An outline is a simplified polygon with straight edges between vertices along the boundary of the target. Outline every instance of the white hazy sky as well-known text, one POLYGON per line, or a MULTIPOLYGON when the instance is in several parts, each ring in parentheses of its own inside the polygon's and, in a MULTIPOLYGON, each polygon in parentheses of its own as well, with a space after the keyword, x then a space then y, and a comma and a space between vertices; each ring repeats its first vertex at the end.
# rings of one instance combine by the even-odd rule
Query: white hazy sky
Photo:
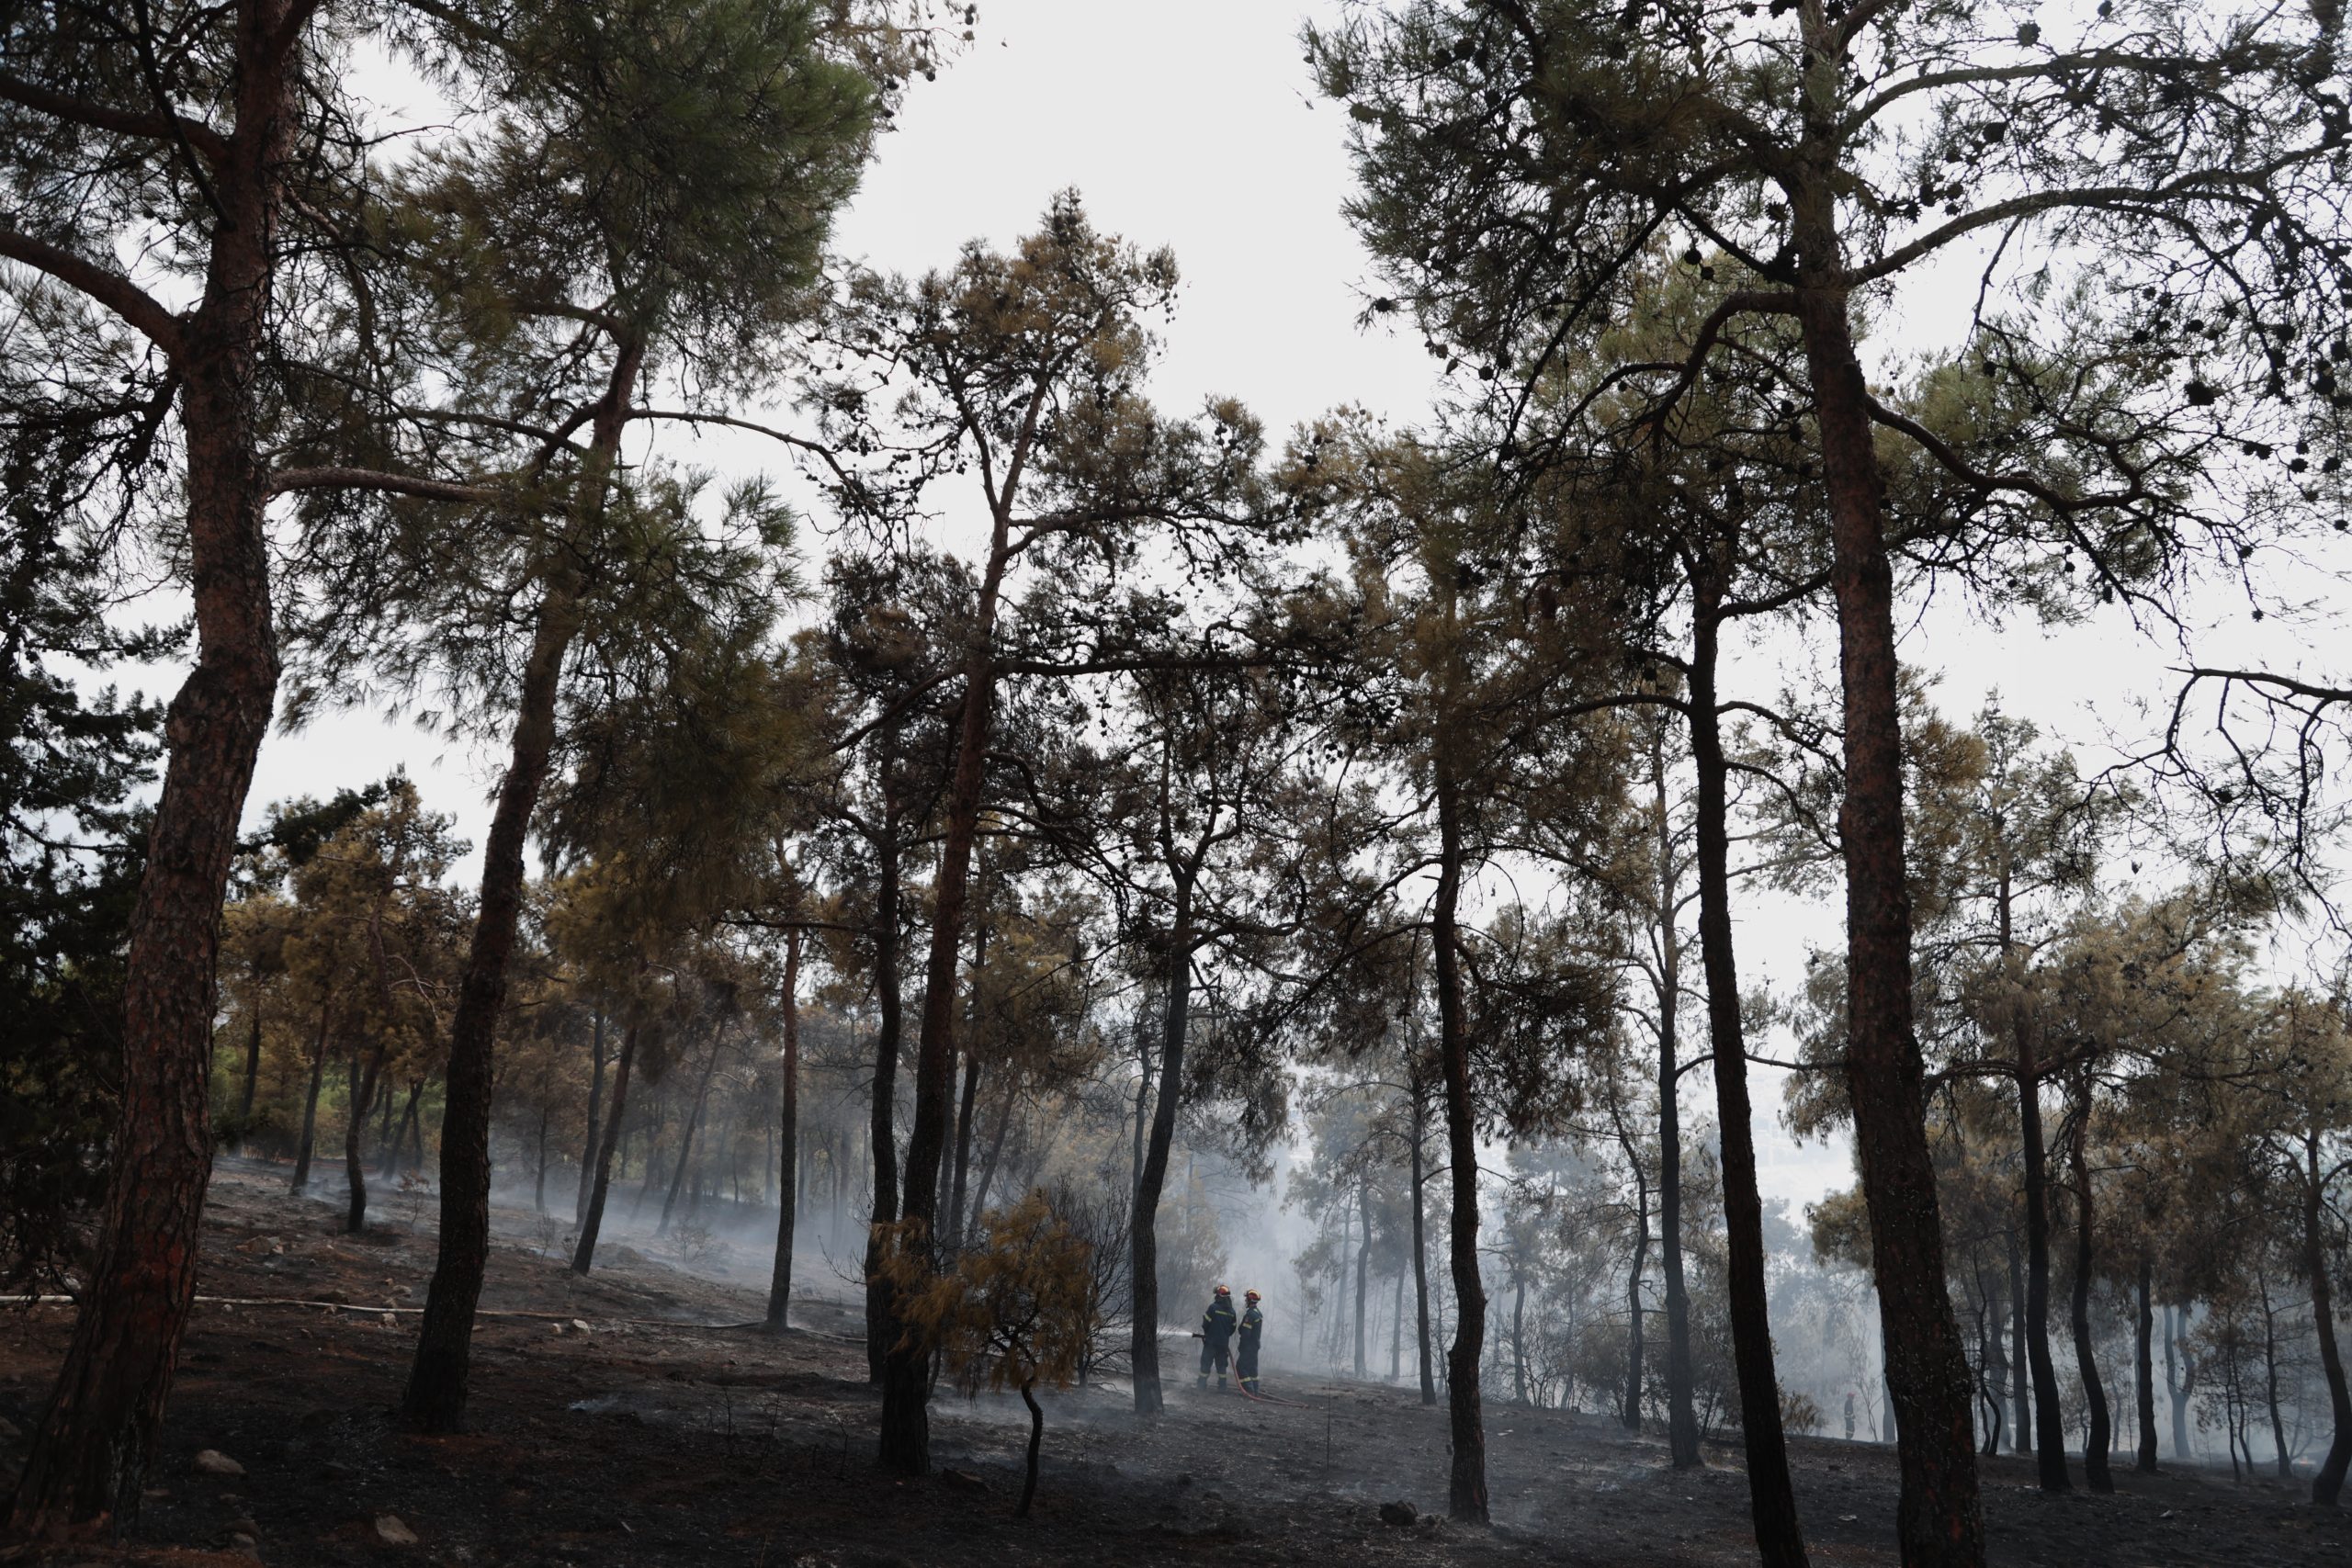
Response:
MULTIPOLYGON (((1352 403, 1409 424, 1430 402, 1434 366, 1410 337, 1360 332, 1355 319, 1373 276, 1339 209, 1350 186, 1340 112, 1313 100, 1297 36, 1305 19, 1334 16, 1338 6, 1263 0, 1195 0, 1180 7, 1100 0, 983 0, 976 43, 933 84, 919 84, 840 231, 842 251, 881 269, 915 272, 947 263, 968 237, 1005 244, 1029 230, 1057 190, 1077 186, 1100 225, 1146 245, 1172 245, 1187 280, 1155 392, 1171 409, 1216 392, 1243 398, 1276 433, 1334 405, 1352 403)), ((2052 732, 2083 744, 2142 731, 2128 699, 2162 693, 2165 655, 2114 625, 2097 624, 2047 638, 2028 623, 1990 633, 1940 608, 1925 613, 1906 638, 1907 659, 1945 673, 1944 705, 1964 716, 1992 691, 2052 732)), ((449 751, 433 739, 356 712, 266 742, 250 807, 366 781, 403 761, 432 800, 479 840, 496 757, 449 751)), ((1744 974, 1785 990, 1799 983, 1806 945, 1836 941, 1831 911, 1757 899, 1743 913, 1744 974)), ((1849 1179, 1844 1148, 1798 1150, 1777 1127, 1779 1085, 1769 1073, 1756 1085, 1765 1190, 1803 1201, 1849 1179)), ((1891 341, 1921 349, 1948 335, 1969 292, 1928 278, 1888 318, 1891 341)), ((753 441, 703 440, 662 434, 664 455, 720 468, 755 468, 772 460, 753 441)), ((1752 649, 1743 675, 1757 696, 1778 691, 1791 649, 1752 649)), ((390 78, 373 93, 394 119, 424 114, 390 78)))

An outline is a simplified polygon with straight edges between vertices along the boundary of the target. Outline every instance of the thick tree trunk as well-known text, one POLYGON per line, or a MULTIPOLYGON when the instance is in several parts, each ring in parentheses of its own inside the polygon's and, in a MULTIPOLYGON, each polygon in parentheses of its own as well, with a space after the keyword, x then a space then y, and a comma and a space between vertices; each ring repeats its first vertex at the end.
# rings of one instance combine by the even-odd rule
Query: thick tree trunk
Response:
POLYGON ((2328 1394, 2332 1425, 2332 1444, 2313 1477, 2312 1500, 2321 1506, 2338 1506, 2352 1457, 2352 1390, 2348 1390, 2346 1367, 2339 1346, 2323 1217, 2325 1182, 2321 1167, 2321 1143, 2316 1126, 2304 1132, 2305 1178, 2302 1208, 2304 1264, 2314 1317, 2316 1337, 2328 1394))
POLYGON ((1695 837, 1700 941, 1721 1139, 1730 1314, 1755 1539, 1765 1568, 1802 1568, 1808 1562, 1788 1462, 1770 1330, 1760 1190, 1758 1186, 1731 905, 1727 761, 1722 739, 1718 684, 1723 577, 1710 558, 1697 573, 1689 715, 1697 787, 1695 837))
POLYGON ((877 1028, 870 1103, 869 1141, 874 1171, 871 1213, 865 1256, 866 1343, 869 1382, 882 1383, 890 1327, 888 1287, 881 1269, 884 1229, 899 1216, 899 1170, 894 1124, 897 1076, 902 1041, 902 1001, 900 979, 900 851, 894 781, 897 760, 897 728, 886 726, 878 770, 882 778, 883 815, 880 833, 874 845, 877 857, 874 941, 877 1028))
POLYGON ((1985 1550, 1969 1373, 1949 1297, 1935 1174, 1928 1143, 1923 1065, 1914 1029, 1903 764, 1893 584, 1883 488, 1863 375, 1855 355, 1834 191, 1839 150, 1835 118, 1843 49, 1811 0, 1804 15, 1810 65, 1799 178, 1792 182, 1793 237, 1803 266, 1794 301, 1812 381, 1830 521, 1831 583, 1838 614, 1843 709, 1844 796, 1840 815, 1848 916, 1848 1082, 1897 1426, 1902 1484, 1896 1532, 1905 1568, 1982 1568, 1985 1550))
POLYGON ((279 211, 297 126, 301 16, 288 0, 244 0, 233 20, 234 126, 211 176, 212 243, 202 295, 181 321, 174 357, 184 440, 187 548, 198 646, 195 666, 171 702, 166 723, 168 756, 126 953, 120 1107, 96 1256, 51 1398, 29 1446, 6 1522, 12 1536, 96 1538, 136 1511, 194 1294, 200 1223, 211 1158, 209 1092, 221 907, 238 826, 278 681, 265 521, 267 479, 256 448, 256 369, 266 334, 279 211))
POLYGON ((586 1125, 582 1152, 574 1219, 575 1230, 584 1221, 602 1139, 601 1115, 605 1065, 605 1017, 601 1005, 593 1010, 592 1073, 586 1113, 586 1125))
MULTIPOLYGON (((965 685, 951 785, 946 801, 915 1074, 915 1092, 901 1218, 907 1224, 898 1246, 914 1249, 926 1276, 935 1258, 939 1174, 952 1097, 958 964, 972 858, 979 829, 991 722, 995 672, 990 641, 1008 556, 1009 516, 999 507, 964 672, 965 685)), ((892 1326, 885 1356, 879 1456, 886 1467, 904 1474, 927 1474, 930 1463, 928 1418, 929 1356, 892 1326)))
POLYGON ((584 1276, 590 1272, 615 1169, 615 1156, 622 1134, 632 1066, 639 1031, 635 1021, 625 1025, 621 1046, 616 1062, 611 1101, 606 1118, 604 1139, 594 1160, 589 1202, 580 1226, 571 1267, 574 1273, 584 1276))
POLYGON ((1441 841, 1439 878, 1433 909, 1434 963, 1451 1190, 1450 1260, 1455 1304, 1455 1337, 1447 1356, 1452 1453, 1448 1509, 1454 1519, 1483 1524, 1489 1518, 1479 1379, 1487 1317, 1487 1299, 1479 1269, 1476 1122, 1471 1086, 1466 1010, 1459 964, 1457 916, 1464 858, 1458 786, 1443 740, 1436 749, 1436 794, 1441 841))
POLYGON ((1432 1408, 1438 1401, 1432 1351, 1430 1297, 1425 1235, 1425 1159, 1426 1111, 1424 1096, 1416 1088, 1412 1111, 1412 1146, 1410 1152, 1410 1189, 1414 1287, 1415 1291, 1418 1371, 1421 1404, 1432 1408))
POLYGON ((2070 1302, 2073 1336, 2088 1416, 2085 1460, 2086 1483, 2093 1493, 2109 1494, 2114 1490, 2109 1462, 2111 1429, 2109 1410, 2097 1362, 2089 1314, 2090 1285, 2095 1273, 2096 1214, 2087 1158, 2093 1091, 2086 1071, 2076 1076, 2074 1133, 2069 1152, 2075 1198, 2075 1265, 2070 1302))
POLYGON ((777 1126, 779 1149, 778 1225, 764 1325, 772 1332, 782 1333, 787 1326, 798 1196, 798 1091, 799 1053, 797 987, 803 933, 796 927, 786 931, 782 1007, 783 1049, 780 1111, 777 1126))
POLYGON ((1159 1355, 1159 1294, 1156 1218, 1165 1183, 1182 1087, 1182 1070, 1189 1020, 1193 935, 1192 916, 1193 883, 1180 872, 1175 887, 1159 1055, 1159 1077, 1141 1171, 1135 1190, 1130 1224, 1131 1333, 1130 1345, 1134 1407, 1139 1415, 1156 1415, 1165 1407, 1159 1355))
POLYGON ((329 1003, 322 1002, 318 1028, 313 1040, 301 1128, 289 1189, 295 1196, 304 1194, 308 1188, 315 1142, 317 1107, 322 1093, 331 1012, 329 1003))
MULTIPOLYGON (((582 613, 570 562, 559 562, 546 574, 533 638, 521 675, 510 756, 487 837, 475 927, 450 1031, 441 1157, 438 1248, 401 1414, 406 1426, 428 1433, 452 1433, 462 1426, 470 1361, 470 1344, 489 1245, 490 1145, 493 1053, 526 882, 524 852, 554 746, 562 668, 582 613)), ((602 509, 644 356, 642 342, 624 339, 592 423, 592 438, 575 505, 586 513, 602 509)))

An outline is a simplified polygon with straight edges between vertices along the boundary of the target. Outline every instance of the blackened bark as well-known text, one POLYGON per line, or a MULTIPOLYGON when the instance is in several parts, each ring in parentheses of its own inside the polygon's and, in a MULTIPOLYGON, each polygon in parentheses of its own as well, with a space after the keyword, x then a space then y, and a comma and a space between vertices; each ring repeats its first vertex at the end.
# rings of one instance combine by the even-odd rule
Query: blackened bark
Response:
POLYGON ((2153 1261, 2144 1250, 2139 1261, 2135 1320, 2135 1403, 2137 1413, 2137 1446, 2136 1469, 2144 1473, 2155 1473, 2158 1469, 2158 1439, 2155 1417, 2153 1354, 2153 1261))
POLYGON ((621 1046, 616 1063, 611 1101, 606 1118, 604 1138, 594 1161, 589 1201, 580 1226, 571 1267, 574 1273, 584 1276, 590 1272, 614 1172, 616 1152, 621 1137, 634 1055, 639 1035, 638 1024, 632 1021, 625 1026, 621 1046))
POLYGON ((1366 1320, 1369 1258, 1373 1218, 1370 1185, 1366 1182, 1360 1185, 1360 1211, 1363 1228, 1355 1262, 1355 1315, 1353 1326, 1353 1375, 1361 1382, 1367 1375, 1366 1352, 1366 1320))
POLYGON ((1479 1267, 1476 1122, 1470 1079, 1466 1011, 1459 964, 1457 916, 1464 857, 1458 783, 1453 776, 1448 747, 1441 739, 1434 760, 1440 840, 1440 873, 1432 914, 1435 973, 1451 1190, 1450 1258, 1455 1303, 1455 1337, 1447 1357, 1452 1453, 1448 1510, 1456 1520, 1484 1524, 1489 1518, 1479 1379, 1487 1305, 1479 1267))
POLYGON ((1668 797, 1666 761, 1661 739, 1653 747, 1653 835, 1658 858, 1659 960, 1657 1089, 1659 1109, 1659 1225, 1668 1341, 1666 1371, 1670 1464, 1677 1469, 1695 1468, 1702 1462, 1694 1399, 1688 1292, 1680 1230, 1682 1179, 1680 1155, 1679 1031, 1682 954, 1677 920, 1681 896, 1668 797))
MULTIPOLYGON (((927 1274, 935 1248, 939 1178, 952 1096, 957 970, 972 862, 983 807, 987 750, 991 730, 995 673, 991 643, 997 607, 1009 561, 1009 516, 1000 505, 964 670, 965 683, 951 784, 946 803, 916 1062, 913 1116, 907 1154, 900 1247, 918 1249, 927 1274)), ((928 1420, 929 1356, 894 1324, 885 1348, 880 1454, 884 1465, 907 1475, 929 1472, 928 1420)))
POLYGON ((1645 1317, 1642 1296, 1645 1261, 1650 1240, 1648 1184, 1636 1145, 1630 1137, 1623 1137, 1621 1127, 1621 1138, 1636 1183, 1637 1198, 1635 1235, 1628 1269, 1626 1296, 1628 1318, 1625 1380, 1620 1413, 1621 1424, 1630 1431, 1640 1431, 1645 1352, 1645 1317))
POLYGON ((2177 1460, 2187 1463, 2193 1459, 2188 1418, 2188 1410, 2195 1379, 2194 1365, 2176 1369, 2180 1357, 2180 1342, 2187 1330, 2187 1309, 2167 1306, 2165 1345, 2166 1384, 2171 1404, 2174 1453, 2177 1460))
MULTIPOLYGON (((2020 1131, 2027 1242, 2026 1342, 2035 1415, 2034 1448, 2040 1486, 2050 1493, 2070 1492, 2062 1408, 2051 1345, 2049 1305, 2051 1280, 2049 1181, 2041 1101, 2041 1073, 2035 1030, 2019 998, 2013 994, 2009 1000, 2020 1131)), ((2005 846, 1997 895, 1998 937, 2005 962, 2012 965, 2008 979, 2013 991, 2020 983, 2014 968, 2010 872, 2005 846)))
POLYGON ((1831 585, 1838 613, 1843 713, 1844 795, 1839 825, 1848 894, 1848 1083, 1897 1427, 1901 1487, 1896 1532, 1905 1568, 1982 1568, 1985 1534, 1975 1459, 1971 1382, 1950 1299, 1935 1175, 1927 1137, 1923 1060, 1914 1029, 1903 762, 1893 581, 1883 487, 1863 374, 1856 357, 1835 194, 1842 150, 1837 117, 1844 46, 1819 6, 1808 0, 1801 16, 1808 54, 1798 163, 1789 181, 1799 277, 1794 304, 1812 385, 1831 528, 1831 585))
POLYGON ((1006 1141, 1014 1108, 1015 1085, 1008 1083, 990 1133, 989 1143, 972 1197, 969 1222, 972 1226, 978 1227, 987 1211, 987 1202, 1006 1141))
POLYGON ((978 1082, 982 1071, 977 1053, 967 1047, 964 1054, 965 1059, 960 1104, 956 1117, 952 1184, 945 1234, 952 1245, 960 1247, 969 1228, 965 1209, 968 1190, 978 1082))
POLYGON ((882 1383, 889 1330, 889 1294, 881 1266, 882 1230, 899 1217, 899 1168, 894 1124, 897 1075, 903 1032, 900 968, 901 864, 896 795, 897 728, 886 725, 879 765, 883 807, 880 833, 873 843, 877 856, 874 942, 877 1025, 870 1107, 869 1138, 874 1169, 872 1207, 864 1263, 869 1382, 882 1383))
POLYGON ((2098 1370, 2089 1315, 2089 1293, 2096 1265, 2096 1214, 2087 1158, 2093 1091, 2086 1069, 2075 1074, 2073 1136, 2070 1145, 2070 1162, 2075 1199, 2075 1265, 2071 1294, 2071 1323, 2079 1371, 2087 1407, 2087 1427, 2085 1462, 2086 1483, 2093 1493, 2111 1493, 2114 1489, 2109 1464, 2111 1427, 2109 1406, 2098 1370))
POLYGON ((256 756, 272 713, 278 677, 265 520, 267 479, 257 448, 258 366, 266 336, 280 214, 297 127, 304 9, 287 0, 243 0, 232 20, 234 125, 211 172, 212 239, 202 291, 167 351, 177 377, 184 450, 187 545, 198 658, 166 714, 167 761, 126 948, 121 1100, 96 1255, 56 1383, 28 1449, 6 1521, 11 1536, 94 1539, 136 1511, 193 1299, 201 1216, 212 1157, 209 1092, 222 899, 256 756))
POLYGON ((1695 835, 1700 941, 1720 1131, 1726 1227, 1728 1293, 1755 1539, 1765 1568, 1802 1568, 1808 1562, 1787 1458, 1770 1329, 1760 1191, 1757 1183, 1744 1032, 1731 914, 1727 761, 1722 739, 1718 686, 1723 570, 1706 557, 1695 573, 1693 648, 1689 681, 1690 724, 1697 788, 1695 835))
MULTIPOLYGON (((562 668, 581 621, 579 590, 571 563, 554 560, 545 577, 533 638, 521 675, 510 757, 486 840, 476 923, 450 1030, 440 1169, 438 1247, 401 1416, 407 1426, 425 1433, 453 1433, 463 1424, 474 1319, 487 1258, 492 1169, 490 1145, 494 1039, 503 1007, 526 879, 524 856, 531 822, 548 773, 555 738, 562 668)), ((619 452, 632 393, 645 361, 643 342, 624 338, 592 423, 592 437, 575 506, 582 514, 599 511, 619 452)))
POLYGON ((1165 1407, 1159 1365, 1156 1218, 1165 1184, 1182 1086, 1182 1070, 1189 1019, 1193 931, 1193 882, 1181 874, 1175 884, 1159 1058, 1159 1078, 1140 1175, 1136 1186, 1130 1221, 1131 1336, 1130 1344, 1134 1406, 1138 1415, 1155 1415, 1165 1407))
POLYGON ((1433 1407, 1438 1401, 1432 1351, 1430 1301, 1425 1235, 1425 1173, 1426 1100, 1416 1085, 1412 1111, 1412 1144, 1410 1155, 1413 1269, 1416 1313, 1418 1370, 1421 1404, 1433 1407))
POLYGON ((2323 1221, 2325 1179, 2321 1166, 2321 1142, 2317 1127, 2307 1129, 2304 1135, 2305 1178, 2302 1206, 2304 1266, 2314 1315, 2319 1350, 2329 1398, 2333 1429, 2331 1445, 2313 1478, 2312 1495, 2316 1505, 2338 1506, 2348 1468, 2352 1468, 2352 1396, 2335 1328, 2335 1315, 2323 1221))
POLYGON ((2007 1269, 2011 1302, 2009 1372, 2012 1383, 2013 1418, 2011 1427, 2013 1453, 2032 1453, 2034 1447, 2027 1344, 2027 1311, 2025 1269, 2014 1228, 2007 1235, 2007 1269))
POLYGON ((1023 1382, 1021 1387, 1022 1396, 1030 1415, 1030 1430, 1026 1448, 1023 1488, 1014 1517, 1025 1518, 1029 1516, 1036 1490, 1045 1413, 1034 1394, 1035 1378, 1023 1382))
POLYGON ((798 1193, 798 1093, 799 1051, 797 987, 803 932, 796 927, 786 931, 782 1017, 784 1042, 778 1132, 780 1174, 778 1190, 779 1216, 765 1325, 771 1332, 783 1332, 787 1326, 798 1193))
POLYGON ((364 1230, 368 1199, 362 1148, 367 1117, 372 1112, 379 1089, 387 1048, 379 1043, 363 1074, 360 1054, 355 1051, 349 1060, 349 1106, 345 1133, 345 1155, 348 1189, 345 1230, 356 1235, 364 1230))
POLYGON ((601 1118, 605 1063, 605 1017, 602 1006, 594 1009, 592 1041, 592 1076, 586 1112, 586 1129, 582 1151, 580 1178, 575 1203, 575 1230, 584 1220, 601 1143, 601 1118))

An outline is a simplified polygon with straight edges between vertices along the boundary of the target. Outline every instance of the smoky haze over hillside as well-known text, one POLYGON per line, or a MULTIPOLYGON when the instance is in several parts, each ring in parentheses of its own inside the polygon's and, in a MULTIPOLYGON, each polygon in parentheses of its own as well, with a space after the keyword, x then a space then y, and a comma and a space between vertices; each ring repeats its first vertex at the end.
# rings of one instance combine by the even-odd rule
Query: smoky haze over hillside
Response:
POLYGON ((1024 0, 576 0, 563 5, 62 0, 0 17, 0 1558, 695 1563, 1380 1560, 1700 1563, 2335 1561, 2352 1448, 2352 957, 2342 905, 2352 403, 2352 101, 2340 6, 2144 0, 1209 0, 1179 12, 1024 0))

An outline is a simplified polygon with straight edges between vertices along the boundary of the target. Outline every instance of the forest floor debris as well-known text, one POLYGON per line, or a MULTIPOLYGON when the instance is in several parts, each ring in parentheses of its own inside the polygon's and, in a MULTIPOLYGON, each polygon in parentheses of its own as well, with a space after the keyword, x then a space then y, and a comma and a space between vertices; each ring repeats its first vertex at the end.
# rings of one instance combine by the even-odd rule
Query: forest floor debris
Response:
MULTIPOLYGON (((750 1329, 764 1303, 752 1291, 671 1270, 637 1254, 583 1279, 519 1241, 534 1216, 502 1210, 483 1305, 521 1314, 481 1322, 469 1432, 444 1439, 403 1436, 390 1418, 409 1359, 413 1317, 383 1314, 388 1296, 421 1298, 432 1261, 430 1236, 387 1227, 355 1244, 324 1205, 290 1199, 267 1173, 229 1168, 214 1183, 199 1289, 245 1303, 281 1296, 343 1305, 199 1307, 153 1477, 208 1471, 198 1455, 235 1456, 246 1473, 155 1486, 122 1547, 60 1553, 55 1563, 342 1565, 405 1561, 481 1568, 741 1568, 1155 1563, 1744 1568, 1753 1560, 1736 1447, 1710 1444, 1705 1470, 1673 1473, 1661 1442, 1598 1416, 1490 1406, 1491 1529, 1422 1528, 1443 1505, 1447 1416, 1406 1389, 1267 1373, 1297 1408, 1266 1406, 1172 1382, 1165 1418, 1140 1426, 1114 1390, 1080 1390, 1051 1401, 1036 1516, 1012 1520, 1025 1427, 1019 1403, 942 1397, 933 1408, 935 1476, 901 1481, 873 1466, 876 1409, 849 1303, 795 1302, 798 1332, 778 1338, 750 1329)), ((1984 1465, 1996 1568, 2337 1568, 2352 1559, 2352 1514, 2313 1510, 2301 1487, 2201 1472, 2147 1478, 2121 1469, 2116 1496, 2045 1497, 2033 1487, 2030 1461, 2003 1457, 1984 1465)), ((1815 1563, 1892 1565, 1896 1472, 1891 1449, 1800 1438, 1791 1445, 1815 1563)), ((71 1328, 68 1312, 40 1306, 0 1315, 0 1422, 32 1427, 71 1328)), ((0 1488, 22 1459, 21 1435, 0 1447, 0 1488)))

